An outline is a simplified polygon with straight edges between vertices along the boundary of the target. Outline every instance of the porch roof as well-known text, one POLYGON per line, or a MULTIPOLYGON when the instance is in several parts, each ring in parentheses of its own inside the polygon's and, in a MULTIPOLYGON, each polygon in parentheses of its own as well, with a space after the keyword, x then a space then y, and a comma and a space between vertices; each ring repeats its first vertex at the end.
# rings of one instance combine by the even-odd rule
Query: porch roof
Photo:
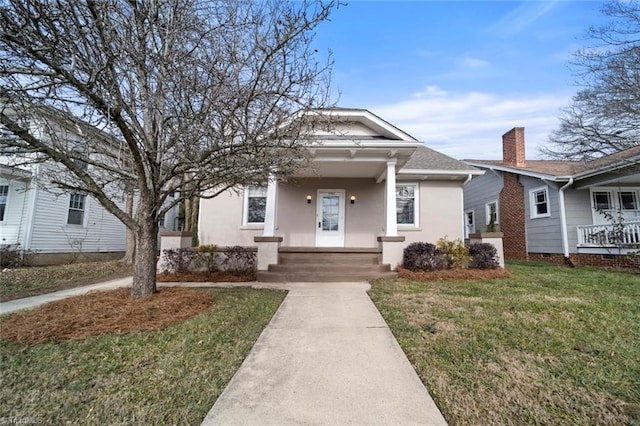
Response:
POLYGON ((0 164, 0 177, 10 179, 24 180, 28 180, 31 178, 32 174, 30 171, 24 170, 17 167, 9 166, 0 164))

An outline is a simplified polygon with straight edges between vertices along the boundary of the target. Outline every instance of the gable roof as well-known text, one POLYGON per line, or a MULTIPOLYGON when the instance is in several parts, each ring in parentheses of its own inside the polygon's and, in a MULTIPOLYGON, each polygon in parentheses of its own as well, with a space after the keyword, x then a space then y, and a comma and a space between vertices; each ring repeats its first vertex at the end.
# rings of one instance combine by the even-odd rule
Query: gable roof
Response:
POLYGON ((568 180, 571 178, 577 180, 608 172, 622 168, 633 166, 640 166, 640 145, 619 152, 588 161, 537 160, 527 160, 523 166, 518 166, 506 164, 502 161, 496 160, 462 160, 466 163, 477 167, 509 172, 515 173, 527 176, 549 179, 550 180, 568 180))
POLYGON ((411 170, 415 171, 420 170, 431 170, 452 171, 476 174, 482 174, 479 169, 459 160, 453 158, 425 146, 420 145, 401 170, 407 172, 411 170))

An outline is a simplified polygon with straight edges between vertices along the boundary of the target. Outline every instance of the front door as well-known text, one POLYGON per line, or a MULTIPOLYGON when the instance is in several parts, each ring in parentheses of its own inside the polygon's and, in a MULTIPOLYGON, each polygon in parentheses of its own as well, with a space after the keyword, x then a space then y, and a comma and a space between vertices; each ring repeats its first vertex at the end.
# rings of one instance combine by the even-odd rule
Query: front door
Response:
POLYGON ((317 203, 316 226, 316 246, 321 247, 344 247, 344 241, 345 205, 345 190, 318 190, 317 203))

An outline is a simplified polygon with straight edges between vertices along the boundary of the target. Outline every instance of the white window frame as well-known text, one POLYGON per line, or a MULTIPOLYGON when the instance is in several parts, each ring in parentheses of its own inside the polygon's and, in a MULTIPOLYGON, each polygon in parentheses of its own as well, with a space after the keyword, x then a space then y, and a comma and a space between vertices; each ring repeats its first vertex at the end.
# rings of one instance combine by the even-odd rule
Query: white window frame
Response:
POLYGON ((548 186, 540 186, 542 187, 535 188, 529 191, 530 213, 530 218, 533 219, 551 217, 551 208, 550 203, 548 186), (537 211, 537 203, 536 194, 541 192, 545 192, 545 199, 547 207, 547 213, 539 214, 537 211))
POLYGON ((4 211, 2 217, 0 217, 0 222, 4 222, 7 215, 8 209, 7 209, 9 198, 10 186, 9 184, 3 185, 5 184, 1 185, 0 186, 1 187, 6 187, 7 193, 6 191, 4 206, 4 211))
POLYGON ((496 208, 495 209, 496 219, 494 223, 496 224, 496 225, 500 223, 499 218, 500 217, 499 210, 499 205, 498 200, 494 200, 487 202, 485 205, 485 221, 486 221, 485 225, 488 225, 490 222, 490 206, 491 204, 495 204, 496 208))
MULTIPOLYGON (((249 222, 249 194, 251 188, 263 188, 265 192, 265 200, 267 196, 266 192, 267 190, 267 185, 251 185, 244 188, 243 214, 243 220, 242 222, 243 226, 256 227, 264 227, 264 222, 249 222)), ((265 219, 266 217, 266 210, 265 212, 265 219)))
POLYGON ((469 209, 464 212, 464 224, 465 238, 469 238, 469 234, 470 234, 469 230, 468 215, 471 214, 471 220, 472 218, 471 224, 473 227, 473 231, 471 232, 476 232, 476 225, 475 210, 473 209, 469 209))
POLYGON ((636 211, 640 210, 640 203, 639 205, 640 200, 638 196, 638 191, 631 189, 627 189, 625 190, 618 190, 617 193, 617 200, 620 210, 623 211, 629 212, 636 211), (634 201, 636 208, 634 209, 628 209, 624 208, 622 201, 622 193, 631 193, 634 199, 634 201))
MULTIPOLYGON (((403 229, 412 228, 419 228, 419 208, 420 204, 419 197, 420 187, 419 183, 415 182, 396 182, 396 193, 398 187, 405 186, 414 186, 414 206, 413 223, 397 223, 398 228, 405 228, 403 229)), ((397 196, 396 194, 396 209, 397 207, 397 196)), ((397 220, 397 209, 396 211, 396 222, 397 220)))
POLYGON ((68 198, 67 205, 67 217, 65 223, 66 226, 77 227, 86 227, 87 222, 88 218, 88 202, 89 198, 87 195, 79 193, 71 193, 68 198), (76 211, 80 211, 80 209, 74 208, 71 207, 71 200, 74 195, 79 195, 83 197, 83 206, 82 211, 82 223, 78 224, 73 223, 69 223, 70 212, 73 210, 76 211))

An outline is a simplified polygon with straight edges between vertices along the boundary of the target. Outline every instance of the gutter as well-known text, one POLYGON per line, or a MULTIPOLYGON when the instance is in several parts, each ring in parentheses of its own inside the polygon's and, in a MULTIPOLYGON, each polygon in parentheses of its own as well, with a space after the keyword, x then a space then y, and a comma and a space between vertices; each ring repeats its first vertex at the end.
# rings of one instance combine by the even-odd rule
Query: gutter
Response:
POLYGON ((573 177, 570 177, 568 182, 563 186, 559 190, 559 204, 561 224, 562 243, 563 249, 563 253, 565 261, 570 267, 575 267, 569 257, 569 250, 568 235, 566 214, 565 207, 564 191, 570 186, 572 185, 574 181, 573 177))

